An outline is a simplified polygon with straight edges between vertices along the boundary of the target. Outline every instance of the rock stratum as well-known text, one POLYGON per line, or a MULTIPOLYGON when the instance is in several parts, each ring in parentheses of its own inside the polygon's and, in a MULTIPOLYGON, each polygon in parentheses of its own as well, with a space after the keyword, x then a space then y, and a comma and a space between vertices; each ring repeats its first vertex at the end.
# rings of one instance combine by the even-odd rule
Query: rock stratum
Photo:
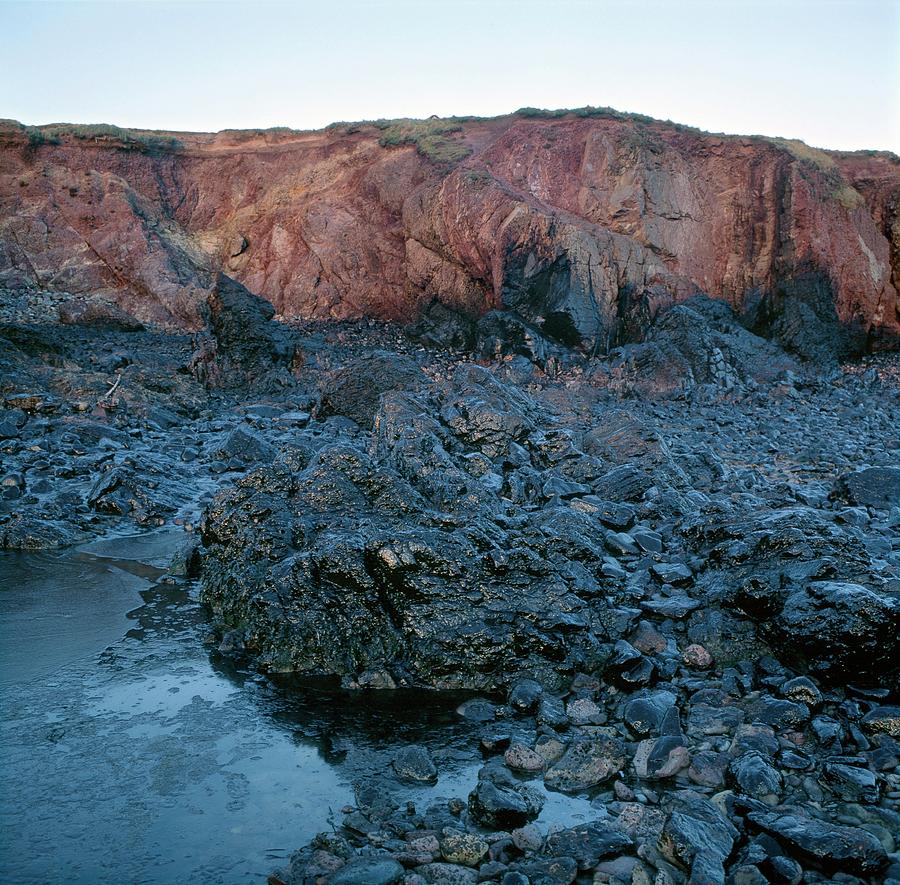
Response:
POLYGON ((410 320, 434 302, 475 317, 494 310, 510 311, 554 340, 599 351, 639 337, 660 309, 700 293, 728 302, 745 325, 799 353, 819 358, 822 345, 838 355, 897 344, 900 271, 900 159, 884 152, 835 153, 780 139, 713 135, 644 117, 591 108, 573 112, 522 111, 505 117, 339 124, 314 133, 277 130, 165 135, 105 127, 0 125, 0 285, 103 294, 140 319, 197 329, 220 270, 271 302, 279 315, 290 318, 410 320))

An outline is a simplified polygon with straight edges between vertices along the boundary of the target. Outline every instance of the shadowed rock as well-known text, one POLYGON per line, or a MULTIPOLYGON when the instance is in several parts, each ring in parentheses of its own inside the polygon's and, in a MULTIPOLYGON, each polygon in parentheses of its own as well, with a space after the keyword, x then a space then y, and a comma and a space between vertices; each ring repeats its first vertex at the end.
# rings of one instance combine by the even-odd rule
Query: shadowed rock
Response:
POLYGON ((220 273, 201 313, 207 329, 196 336, 192 368, 199 380, 210 387, 239 388, 254 384, 277 383, 280 373, 286 372, 295 360, 297 349, 291 332, 273 319, 275 311, 270 303, 254 294, 227 275, 220 273))

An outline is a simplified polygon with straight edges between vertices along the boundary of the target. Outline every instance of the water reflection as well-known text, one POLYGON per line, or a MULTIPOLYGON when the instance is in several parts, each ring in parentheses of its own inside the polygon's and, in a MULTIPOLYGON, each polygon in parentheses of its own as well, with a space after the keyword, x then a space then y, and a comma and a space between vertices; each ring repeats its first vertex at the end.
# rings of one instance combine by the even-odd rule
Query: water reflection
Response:
MULTIPOLYGON (((69 556, 0 554, 0 602, 4 616, 0 791, 0 881, 7 883, 199 882, 220 883, 260 881, 293 850, 340 818, 340 808, 352 800, 352 781, 390 773, 390 759, 399 743, 422 743, 431 749, 441 774, 437 787, 396 787, 402 798, 424 803, 469 793, 479 764, 477 731, 453 712, 463 696, 420 692, 348 693, 321 682, 270 681, 238 669, 210 649, 207 619, 192 587, 155 582, 163 547, 144 538, 138 545, 131 538, 69 556)), ((553 796, 544 814, 567 823, 589 814, 589 805, 553 796)))

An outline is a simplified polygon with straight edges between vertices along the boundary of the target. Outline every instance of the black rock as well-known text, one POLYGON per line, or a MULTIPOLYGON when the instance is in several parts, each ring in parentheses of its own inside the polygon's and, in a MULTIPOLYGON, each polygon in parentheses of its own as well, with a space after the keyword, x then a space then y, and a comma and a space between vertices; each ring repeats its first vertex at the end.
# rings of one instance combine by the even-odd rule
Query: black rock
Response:
POLYGON ((695 794, 685 793, 677 796, 673 808, 667 817, 658 841, 661 852, 671 860, 684 866, 691 870, 690 881, 716 883, 725 883, 724 863, 730 854, 738 833, 734 827, 711 802, 695 794))
POLYGON ((642 737, 659 734, 664 723, 671 710, 675 710, 677 719, 676 697, 673 693, 666 691, 656 691, 645 695, 632 697, 625 705, 622 718, 635 735, 642 737))
POLYGON ((415 783, 435 784, 438 779, 438 772, 429 752, 424 747, 416 746, 409 746, 403 748, 396 753, 392 763, 394 771, 400 780, 415 783))
POLYGON ((651 570, 654 574, 661 582, 671 584, 675 586, 682 586, 692 582, 693 574, 689 568, 681 563, 655 563, 651 566, 651 570))
POLYGON ((362 855, 353 859, 327 879, 330 885, 393 885, 398 882, 403 875, 404 869, 398 862, 389 856, 366 856, 362 855))
POLYGON ((540 883, 540 885, 571 885, 576 879, 578 872, 578 865, 574 858, 568 857, 557 857, 550 859, 533 860, 516 864, 516 872, 523 874, 529 883, 540 883))
POLYGON ((601 860, 618 855, 632 846, 632 839, 600 822, 593 822, 554 832, 548 837, 545 847, 545 853, 559 857, 570 857, 576 860, 579 870, 589 870, 594 868, 601 860))
POLYGON ((320 384, 320 398, 316 412, 321 419, 335 414, 349 418, 362 427, 371 428, 379 403, 380 396, 385 392, 400 390, 416 391, 427 380, 416 364, 407 357, 383 351, 375 351, 348 363, 345 367, 326 377, 320 384))
POLYGON ((809 721, 810 715, 809 708, 804 704, 777 698, 765 694, 746 704, 747 720, 760 722, 781 729, 796 728, 802 726, 809 721))
POLYGON ((832 496, 843 500, 852 505, 861 505, 885 509, 900 504, 900 467, 871 467, 842 475, 835 483, 832 496))
POLYGON ((229 433, 218 447, 212 453, 214 457, 224 460, 236 460, 246 463, 265 463, 270 462, 275 458, 276 450, 262 438, 248 427, 242 426, 237 426, 229 433))
POLYGON ((862 718, 862 726, 869 734, 887 734, 894 738, 900 738, 900 707, 892 706, 876 706, 862 718))
POLYGON ((688 596, 679 594, 671 597, 654 597, 640 602, 641 608, 645 611, 662 617, 680 620, 685 618, 701 606, 700 602, 688 596))
POLYGON ((239 388, 255 383, 272 384, 293 365, 297 352, 296 338, 285 326, 273 320, 275 311, 270 303, 252 293, 241 284, 220 272, 216 277, 214 287, 201 311, 207 329, 195 337, 195 350, 190 367, 198 380, 210 387, 239 388))
POLYGON ((843 872, 864 876, 875 874, 887 865, 888 857, 880 841, 873 835, 865 830, 855 827, 843 826, 797 815, 759 812, 751 812, 746 818, 753 826, 764 831, 778 840, 786 850, 804 863, 828 873, 843 872))
POLYGON ((728 769, 728 781, 738 791, 759 800, 767 797, 779 797, 782 789, 782 778, 777 769, 773 767, 763 755, 757 752, 749 752, 743 754, 732 761, 728 769))
POLYGON ((502 830, 511 830, 524 825, 538 816, 544 801, 539 793, 524 786, 518 786, 512 781, 496 783, 494 778, 480 775, 477 785, 468 798, 468 808, 473 817, 482 825, 502 830))
POLYGON ((853 583, 833 582, 814 582, 789 594, 780 613, 773 623, 773 632, 787 650, 794 650, 814 674, 833 681, 851 678, 858 680, 866 679, 885 685, 895 685, 900 671, 900 602, 895 598, 853 583))
POLYGON ((511 688, 508 697, 508 703, 516 711, 522 713, 529 713, 534 712, 543 693, 543 689, 539 682, 529 679, 523 679, 516 682, 511 688))
POLYGON ((561 689, 576 672, 598 670, 608 651, 608 630, 600 585, 586 565, 599 559, 595 520, 566 506, 522 513, 514 520, 499 520, 502 504, 495 491, 465 470, 473 453, 483 460, 503 456, 530 434, 536 403, 477 366, 465 366, 448 381, 440 403, 430 403, 405 393, 382 393, 372 440, 366 445, 324 444, 299 471, 277 461, 246 476, 234 490, 222 493, 207 511, 202 526, 207 549, 202 575, 203 597, 226 627, 247 626, 248 647, 263 664, 285 670, 338 675, 358 683, 361 673, 380 672, 441 688, 504 689, 520 678, 537 679, 549 689, 561 689))
POLYGON ((545 774, 544 781, 548 789, 574 794, 589 791, 603 783, 610 780, 623 768, 625 761, 625 747, 621 740, 604 735, 580 739, 570 744, 563 756, 550 767, 545 774))
POLYGON ((140 525, 161 525, 166 516, 175 509, 171 504, 158 501, 151 497, 147 490, 147 483, 126 467, 116 467, 99 476, 87 496, 87 503, 90 508, 100 513, 122 516, 128 516, 140 525))
POLYGON ((865 768, 837 763, 827 763, 824 767, 824 780, 834 794, 844 801, 851 802, 877 803, 879 796, 879 784, 873 772, 865 768))

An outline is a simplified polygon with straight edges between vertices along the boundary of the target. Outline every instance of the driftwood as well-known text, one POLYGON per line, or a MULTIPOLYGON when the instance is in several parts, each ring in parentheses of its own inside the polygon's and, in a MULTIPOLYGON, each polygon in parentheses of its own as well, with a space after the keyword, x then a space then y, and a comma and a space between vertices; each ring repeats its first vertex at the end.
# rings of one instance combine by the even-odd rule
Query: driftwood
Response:
POLYGON ((102 404, 108 401, 109 399, 118 387, 122 379, 122 375, 121 373, 117 375, 116 380, 109 390, 101 397, 98 400, 98 405, 102 404))

